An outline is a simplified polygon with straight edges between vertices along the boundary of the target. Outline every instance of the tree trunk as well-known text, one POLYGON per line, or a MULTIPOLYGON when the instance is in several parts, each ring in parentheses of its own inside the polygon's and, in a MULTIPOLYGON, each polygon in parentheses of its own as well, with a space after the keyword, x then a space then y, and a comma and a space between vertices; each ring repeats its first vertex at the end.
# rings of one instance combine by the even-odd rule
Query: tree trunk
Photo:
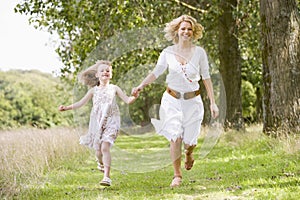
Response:
POLYGON ((296 1, 294 0, 260 0, 260 8, 262 28, 262 38, 263 48, 262 52, 263 66, 264 97, 263 108, 264 112, 263 121, 264 126, 263 129, 266 134, 275 134, 296 132, 300 130, 299 126, 300 118, 300 45, 300 40, 299 13, 296 1))
POLYGON ((238 130, 243 128, 242 111, 242 104, 241 81, 241 61, 239 49, 237 33, 238 31, 236 20, 233 15, 234 11, 236 11, 237 5, 237 0, 222 0, 219 6, 221 13, 219 21, 219 44, 220 66, 220 71, 224 83, 226 94, 227 109, 226 112, 225 127, 229 128, 233 128, 238 130))

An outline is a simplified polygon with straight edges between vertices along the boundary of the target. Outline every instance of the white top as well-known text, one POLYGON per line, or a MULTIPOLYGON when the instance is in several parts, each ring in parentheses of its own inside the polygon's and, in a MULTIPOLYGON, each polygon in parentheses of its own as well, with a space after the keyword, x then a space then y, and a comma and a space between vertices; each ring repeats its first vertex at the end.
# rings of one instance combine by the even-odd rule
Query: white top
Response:
POLYGON ((198 82, 202 76, 203 81, 210 78, 208 61, 206 52, 202 47, 196 46, 195 50, 190 60, 185 64, 181 64, 176 58, 176 53, 172 50, 173 46, 169 46, 162 51, 157 62, 156 66, 152 72, 156 78, 160 76, 168 67, 168 74, 166 79, 166 83, 167 83, 169 87, 179 92, 188 92, 198 90, 200 86, 199 86, 198 82))

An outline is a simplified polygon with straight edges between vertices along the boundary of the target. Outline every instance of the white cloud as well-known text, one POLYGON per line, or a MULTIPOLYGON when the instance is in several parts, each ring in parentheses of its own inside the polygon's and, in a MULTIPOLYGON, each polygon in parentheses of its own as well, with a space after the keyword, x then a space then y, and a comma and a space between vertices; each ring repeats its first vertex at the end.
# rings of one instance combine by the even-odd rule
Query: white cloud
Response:
POLYGON ((59 60, 59 58, 55 51, 55 49, 51 41, 54 37, 49 34, 48 32, 37 30, 31 25, 29 25, 28 20, 28 16, 23 15, 14 12, 14 7, 20 1, 16 0, 2 0, 0 3, 0 66, 0 70, 16 69, 37 69, 41 71, 50 73, 54 72, 58 72, 63 65, 59 60))

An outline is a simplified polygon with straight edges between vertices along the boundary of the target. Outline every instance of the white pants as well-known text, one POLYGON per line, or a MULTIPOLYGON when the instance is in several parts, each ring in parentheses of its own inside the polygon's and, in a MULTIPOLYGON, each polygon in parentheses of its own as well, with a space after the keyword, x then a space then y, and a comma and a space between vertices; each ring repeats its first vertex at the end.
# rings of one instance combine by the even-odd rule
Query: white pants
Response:
POLYGON ((200 95, 188 100, 181 99, 177 99, 170 95, 169 93, 165 92, 162 97, 160 109, 159 113, 160 117, 160 120, 154 119, 150 119, 157 133, 166 137, 170 141, 175 141, 179 138, 183 139, 184 144, 192 145, 196 145, 201 129, 201 124, 203 119, 204 113, 204 109, 202 100, 200 95))

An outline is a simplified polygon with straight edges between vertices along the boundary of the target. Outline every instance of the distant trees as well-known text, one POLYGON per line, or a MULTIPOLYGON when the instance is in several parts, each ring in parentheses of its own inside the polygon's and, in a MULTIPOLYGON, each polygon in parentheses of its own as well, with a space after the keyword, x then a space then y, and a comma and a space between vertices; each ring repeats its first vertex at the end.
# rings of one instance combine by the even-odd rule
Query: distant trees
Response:
POLYGON ((42 128, 46 128, 64 125, 72 125, 70 114, 62 114, 58 113, 58 104, 66 102, 72 102, 70 91, 64 91, 61 83, 58 78, 54 78, 50 74, 46 74, 36 71, 25 71, 14 70, 6 72, 0 72, 0 129, 18 128, 22 126, 42 128))

